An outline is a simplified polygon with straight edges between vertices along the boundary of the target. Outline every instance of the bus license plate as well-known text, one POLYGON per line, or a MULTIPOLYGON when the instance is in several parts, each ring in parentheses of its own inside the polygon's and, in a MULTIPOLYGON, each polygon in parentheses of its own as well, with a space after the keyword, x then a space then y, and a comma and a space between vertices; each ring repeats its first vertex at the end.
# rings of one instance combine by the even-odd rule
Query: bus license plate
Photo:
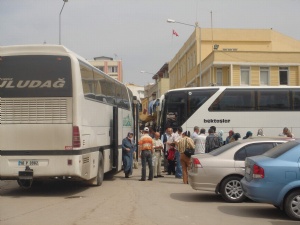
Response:
POLYGON ((19 160, 18 162, 18 166, 39 166, 39 161, 37 160, 19 160))

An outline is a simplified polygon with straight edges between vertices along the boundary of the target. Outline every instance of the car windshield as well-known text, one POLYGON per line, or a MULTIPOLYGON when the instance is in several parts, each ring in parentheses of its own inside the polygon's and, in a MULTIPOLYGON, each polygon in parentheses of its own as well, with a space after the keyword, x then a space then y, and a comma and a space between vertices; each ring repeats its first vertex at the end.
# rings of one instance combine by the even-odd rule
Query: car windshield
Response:
POLYGON ((270 150, 263 154, 264 156, 272 158, 276 158, 280 156, 286 152, 300 144, 300 143, 295 141, 292 141, 279 145, 276 147, 270 150))
POLYGON ((212 155, 215 156, 219 155, 233 147, 238 145, 241 143, 237 141, 236 141, 222 146, 221 147, 216 149, 211 152, 208 153, 212 155))

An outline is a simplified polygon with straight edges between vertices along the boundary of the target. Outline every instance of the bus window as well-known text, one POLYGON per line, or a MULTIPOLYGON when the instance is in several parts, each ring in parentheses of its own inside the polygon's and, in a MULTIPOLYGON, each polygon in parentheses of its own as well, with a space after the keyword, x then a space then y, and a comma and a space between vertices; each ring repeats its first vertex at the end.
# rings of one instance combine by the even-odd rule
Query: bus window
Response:
POLYGON ((81 63, 80 64, 81 77, 82 79, 83 91, 86 98, 95 99, 94 84, 93 72, 91 68, 88 67, 81 63))
POLYGON ((120 84, 116 82, 115 81, 116 91, 116 96, 115 94, 116 98, 116 103, 118 106, 119 107, 123 108, 122 105, 122 88, 120 84))
POLYGON ((188 98, 187 111, 188 117, 189 117, 203 105, 213 94, 215 94, 218 89, 210 89, 208 90, 192 90, 188 92, 188 98))
POLYGON ((165 127, 162 128, 166 130, 166 127, 170 127, 174 129, 183 124, 187 119, 187 115, 186 110, 187 102, 186 97, 187 99, 187 93, 185 92, 171 92, 165 95, 165 103, 164 110, 165 118, 163 118, 165 127))
POLYGON ((107 97, 106 97, 107 102, 111 104, 115 104, 115 98, 116 84, 113 79, 108 78, 107 80, 106 78, 106 84, 102 86, 104 90, 104 92, 107 97))
POLYGON ((251 111, 255 110, 255 91, 251 89, 227 89, 213 102, 214 103, 210 106, 209 111, 251 111))
POLYGON ((300 91, 291 91, 292 95, 292 110, 300 110, 300 91))
POLYGON ((96 100, 106 103, 107 102, 106 98, 106 94, 104 90, 105 84, 106 86, 106 81, 105 76, 98 71, 94 70, 93 69, 94 75, 94 82, 95 86, 94 88, 95 92, 95 96, 96 100))
POLYGON ((122 100, 121 104, 122 108, 127 109, 131 108, 130 107, 128 95, 127 91, 126 86, 122 86, 122 100))
POLYGON ((270 89, 264 89, 262 90, 258 90, 258 110, 263 111, 285 111, 290 110, 289 91, 286 89, 278 89, 274 90, 270 89))
POLYGON ((19 97, 23 98, 28 97, 71 97, 72 95, 71 59, 65 56, 45 55, 24 55, 20 56, 0 56, 0 71, 1 75, 0 84, 0 96, 3 98, 7 97, 11 98, 15 97, 19 97))

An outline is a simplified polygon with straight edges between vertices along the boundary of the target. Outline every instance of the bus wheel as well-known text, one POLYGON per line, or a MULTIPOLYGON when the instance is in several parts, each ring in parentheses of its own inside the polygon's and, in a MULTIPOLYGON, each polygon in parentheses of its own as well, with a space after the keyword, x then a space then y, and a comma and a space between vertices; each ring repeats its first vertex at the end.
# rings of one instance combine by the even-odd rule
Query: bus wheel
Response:
POLYGON ((97 179, 96 177, 97 181, 96 186, 101 186, 104 178, 104 162, 102 152, 99 152, 99 161, 98 168, 97 179))
POLYGON ((17 182, 21 188, 22 186, 23 189, 27 189, 31 188, 32 184, 32 180, 28 179, 29 180, 22 180, 18 179, 17 182))
POLYGON ((99 152, 98 163, 98 167, 97 176, 94 178, 86 182, 90 185, 95 186, 101 186, 103 182, 104 176, 104 162, 102 152, 99 152))

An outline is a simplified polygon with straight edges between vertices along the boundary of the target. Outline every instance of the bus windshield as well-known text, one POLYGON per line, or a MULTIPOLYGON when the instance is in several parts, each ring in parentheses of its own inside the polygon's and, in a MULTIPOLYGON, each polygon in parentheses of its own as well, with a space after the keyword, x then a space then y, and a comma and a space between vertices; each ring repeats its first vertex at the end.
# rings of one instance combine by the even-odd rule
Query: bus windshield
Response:
POLYGON ((23 97, 72 97, 72 91, 71 64, 69 57, 48 55, 24 55, 20 56, 0 56, 0 95, 2 98, 23 97))
POLYGON ((162 113, 161 124, 162 132, 168 127, 173 128, 174 131, 180 126, 203 105, 211 96, 217 92, 218 88, 212 88, 208 89, 196 90, 191 90, 181 91, 183 90, 173 91, 165 94, 164 103, 162 113))

